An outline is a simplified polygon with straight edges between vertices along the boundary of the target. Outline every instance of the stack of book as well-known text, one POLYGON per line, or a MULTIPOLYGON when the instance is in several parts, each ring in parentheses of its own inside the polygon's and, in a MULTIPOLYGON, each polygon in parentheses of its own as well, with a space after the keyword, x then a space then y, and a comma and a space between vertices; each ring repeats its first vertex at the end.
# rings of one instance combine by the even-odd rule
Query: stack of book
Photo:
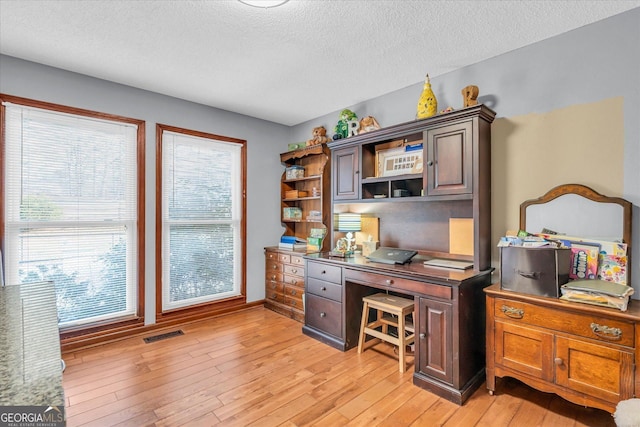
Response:
POLYGON ((561 287, 562 296, 560 298, 565 300, 579 302, 606 307, 616 308, 622 311, 626 311, 630 296, 634 293, 634 289, 629 286, 608 281, 595 279, 596 280, 577 280, 571 281, 561 287))
POLYGON ((307 249, 307 244, 306 240, 293 236, 283 235, 280 240, 278 247, 281 249, 292 250, 298 250, 307 249))

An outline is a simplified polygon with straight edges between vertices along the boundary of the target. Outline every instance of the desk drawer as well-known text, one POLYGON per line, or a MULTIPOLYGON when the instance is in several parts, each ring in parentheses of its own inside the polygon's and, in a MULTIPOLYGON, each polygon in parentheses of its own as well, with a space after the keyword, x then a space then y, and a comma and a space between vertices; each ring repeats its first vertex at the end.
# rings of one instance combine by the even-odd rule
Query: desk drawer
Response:
POLYGON ((512 300, 497 298, 494 304, 495 318, 510 319, 515 322, 537 326, 547 329, 580 336, 604 342, 632 347, 635 345, 634 332, 634 325, 617 320, 549 308, 512 300))
POLYGON ((309 261, 307 265, 307 272, 308 276, 314 278, 338 284, 341 284, 342 280, 342 268, 321 263, 309 261))
POLYGON ((345 281, 350 281, 362 284, 370 285, 374 287, 396 291, 402 293, 417 293, 429 296, 450 300, 452 299, 452 290, 450 287, 422 282, 392 277, 381 274, 349 270, 345 271, 345 281))
POLYGON ((342 302, 342 286, 313 278, 309 278, 307 285, 308 292, 313 294, 327 298, 338 302, 342 302))
POLYGON ((307 325, 342 339, 341 304, 337 302, 313 295, 308 294, 305 296, 306 308, 305 319, 307 325))
POLYGON ((303 310, 302 296, 304 292, 304 290, 300 288, 293 286, 284 285, 284 302, 288 305, 299 310, 303 310))

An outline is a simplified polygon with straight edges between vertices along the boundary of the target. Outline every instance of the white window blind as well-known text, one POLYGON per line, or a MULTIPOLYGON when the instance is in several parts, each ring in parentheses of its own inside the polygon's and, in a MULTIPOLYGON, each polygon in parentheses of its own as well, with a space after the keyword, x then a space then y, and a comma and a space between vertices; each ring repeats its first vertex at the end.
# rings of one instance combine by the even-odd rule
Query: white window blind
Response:
POLYGON ((60 328, 80 325, 135 314, 137 306, 136 260, 137 194, 137 125, 6 103, 5 132, 5 271, 7 285, 45 280, 53 280, 56 290, 60 328))
POLYGON ((241 144, 233 143, 162 130, 162 258, 163 273, 162 282, 162 310, 168 310, 240 295, 241 289, 241 205, 242 199, 241 144))

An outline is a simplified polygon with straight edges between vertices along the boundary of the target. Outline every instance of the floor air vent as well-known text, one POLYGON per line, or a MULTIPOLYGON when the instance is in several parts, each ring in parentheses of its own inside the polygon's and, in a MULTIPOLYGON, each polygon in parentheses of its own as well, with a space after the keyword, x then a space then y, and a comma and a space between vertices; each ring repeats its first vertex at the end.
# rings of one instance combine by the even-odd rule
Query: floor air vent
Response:
POLYGON ((177 330, 170 332, 161 334, 149 337, 144 338, 145 343, 150 343, 170 338, 181 335, 185 335, 184 334, 182 330, 177 330))

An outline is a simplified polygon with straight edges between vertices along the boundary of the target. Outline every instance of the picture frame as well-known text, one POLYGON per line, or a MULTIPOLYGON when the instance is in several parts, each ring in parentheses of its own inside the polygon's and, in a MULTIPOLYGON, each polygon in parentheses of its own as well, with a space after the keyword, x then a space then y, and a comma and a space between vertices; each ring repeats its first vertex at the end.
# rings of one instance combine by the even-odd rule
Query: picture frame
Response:
POLYGON ((376 152, 376 177, 384 177, 408 174, 415 174, 422 173, 423 169, 423 149, 407 151, 404 147, 397 147, 376 152))

